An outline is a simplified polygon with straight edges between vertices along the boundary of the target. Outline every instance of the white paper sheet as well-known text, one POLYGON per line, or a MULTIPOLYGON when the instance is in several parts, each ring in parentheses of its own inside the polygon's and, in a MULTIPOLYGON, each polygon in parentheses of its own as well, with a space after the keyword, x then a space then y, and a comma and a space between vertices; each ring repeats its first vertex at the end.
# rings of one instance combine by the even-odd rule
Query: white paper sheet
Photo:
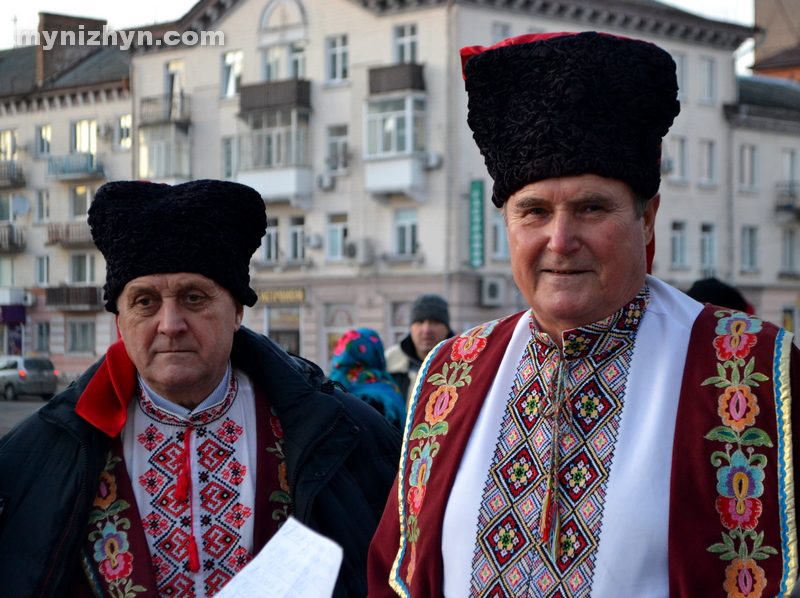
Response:
POLYGON ((215 598, 331 598, 343 556, 342 548, 338 544, 303 525, 291 516, 276 534, 250 563, 224 586, 215 598))

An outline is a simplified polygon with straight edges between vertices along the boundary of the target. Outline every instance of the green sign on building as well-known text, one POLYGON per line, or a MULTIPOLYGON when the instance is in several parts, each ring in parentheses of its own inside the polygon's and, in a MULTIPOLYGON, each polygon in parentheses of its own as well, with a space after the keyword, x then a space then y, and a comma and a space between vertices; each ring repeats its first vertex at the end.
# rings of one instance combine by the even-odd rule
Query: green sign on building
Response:
POLYGON ((470 184, 470 202, 469 247, 470 267, 477 268, 484 266, 484 185, 483 180, 473 180, 470 184))

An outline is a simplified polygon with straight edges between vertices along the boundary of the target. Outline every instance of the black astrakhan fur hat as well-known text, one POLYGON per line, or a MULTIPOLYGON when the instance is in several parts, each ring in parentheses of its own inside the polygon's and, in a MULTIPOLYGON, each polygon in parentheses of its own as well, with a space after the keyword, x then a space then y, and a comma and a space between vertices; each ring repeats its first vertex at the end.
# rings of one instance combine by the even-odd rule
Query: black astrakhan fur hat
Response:
POLYGON ((515 192, 530 183, 549 178, 591 173, 625 182, 638 194, 649 199, 659 191, 661 142, 680 109, 675 63, 667 52, 651 43, 593 32, 534 34, 506 40, 490 48, 470 47, 460 50, 468 95, 468 123, 494 183, 492 201, 499 207, 515 192))
POLYGON ((259 193, 252 188, 236 183, 213 180, 198 180, 174 186, 140 181, 123 181, 107 183, 98 189, 89 211, 88 221, 95 244, 105 257, 107 269, 104 298, 108 312, 117 313, 117 298, 128 282, 141 276, 156 274, 188 272, 204 275, 229 290, 235 299, 247 306, 255 305, 257 296, 249 286, 249 262, 266 230, 265 205, 259 193))

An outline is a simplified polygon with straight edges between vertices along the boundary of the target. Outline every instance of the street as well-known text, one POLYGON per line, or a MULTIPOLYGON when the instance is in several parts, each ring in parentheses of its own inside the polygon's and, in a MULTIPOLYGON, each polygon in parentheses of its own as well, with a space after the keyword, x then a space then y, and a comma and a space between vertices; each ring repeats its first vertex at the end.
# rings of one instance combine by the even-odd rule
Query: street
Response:
POLYGON ((0 395, 0 436, 4 435, 19 421, 45 404, 45 403, 39 396, 23 396, 17 401, 7 401, 0 395))

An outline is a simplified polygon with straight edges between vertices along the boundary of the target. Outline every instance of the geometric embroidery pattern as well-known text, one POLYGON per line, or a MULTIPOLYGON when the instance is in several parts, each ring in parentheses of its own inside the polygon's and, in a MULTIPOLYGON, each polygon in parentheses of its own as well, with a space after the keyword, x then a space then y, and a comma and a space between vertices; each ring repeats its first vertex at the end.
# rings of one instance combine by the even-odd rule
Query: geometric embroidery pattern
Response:
POLYGON ((472 569, 471 596, 475 598, 497 597, 578 598, 590 595, 608 479, 621 416, 626 384, 637 329, 649 302, 649 290, 647 286, 621 310, 594 324, 562 333, 563 355, 549 338, 535 330, 531 321, 532 337, 517 369, 482 497, 472 569))
POLYGON ((143 391, 139 395, 140 409, 153 421, 136 439, 147 454, 147 471, 136 480, 151 500, 139 508, 153 561, 158 564, 157 584, 161 596, 213 596, 253 557, 241 543, 241 528, 252 515, 252 509, 241 504, 238 487, 250 476, 249 470, 236 459, 237 444, 244 442, 241 425, 226 415, 236 395, 237 382, 232 370, 229 389, 223 402, 204 413, 192 414, 192 421, 182 420, 158 408, 143 391), (196 458, 192 467, 192 484, 200 484, 192 493, 200 499, 191 502, 177 500, 176 496, 186 434, 190 435, 196 458), (201 537, 196 538, 204 587, 195 588, 195 576, 189 568, 189 540, 192 530, 191 510, 200 523, 201 537))

